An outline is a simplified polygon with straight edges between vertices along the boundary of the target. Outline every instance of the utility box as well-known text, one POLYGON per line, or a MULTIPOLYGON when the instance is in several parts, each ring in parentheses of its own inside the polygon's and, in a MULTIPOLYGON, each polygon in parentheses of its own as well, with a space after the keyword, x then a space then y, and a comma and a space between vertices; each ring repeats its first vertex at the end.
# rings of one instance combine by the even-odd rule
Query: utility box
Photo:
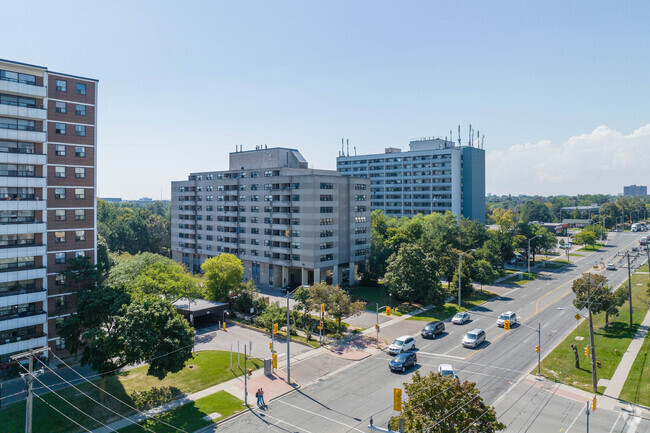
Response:
POLYGON ((270 359, 264 359, 264 374, 267 376, 271 376, 272 374, 272 360, 270 359))

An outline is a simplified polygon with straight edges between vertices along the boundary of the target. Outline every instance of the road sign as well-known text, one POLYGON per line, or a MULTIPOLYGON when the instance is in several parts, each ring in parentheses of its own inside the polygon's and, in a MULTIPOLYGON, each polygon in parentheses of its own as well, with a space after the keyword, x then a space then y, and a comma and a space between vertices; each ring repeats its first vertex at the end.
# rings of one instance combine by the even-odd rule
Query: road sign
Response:
POLYGON ((577 314, 574 316, 576 320, 580 320, 581 316, 578 314, 577 314))

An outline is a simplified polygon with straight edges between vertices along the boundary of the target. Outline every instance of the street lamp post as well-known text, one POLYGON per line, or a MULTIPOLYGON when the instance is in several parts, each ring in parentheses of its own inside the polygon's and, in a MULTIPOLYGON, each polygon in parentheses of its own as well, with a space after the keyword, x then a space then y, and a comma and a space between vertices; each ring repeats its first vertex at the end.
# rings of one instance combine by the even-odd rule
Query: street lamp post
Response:
POLYGON ((537 235, 530 239, 528 239, 528 252, 527 256, 528 270, 528 277, 529 281, 531 279, 530 270, 530 245, 531 241, 538 237, 540 237, 543 235, 537 235))
POLYGON ((291 291, 287 290, 287 294, 286 298, 287 302, 287 355, 287 382, 290 386, 291 383, 290 378, 290 318, 289 303, 289 299, 290 295, 296 291, 299 287, 291 291))
POLYGON ((470 252, 473 252, 477 250, 475 249, 471 249, 464 252, 459 253, 459 266, 458 273, 459 271, 458 296, 458 309, 460 312, 461 308, 461 270, 462 256, 470 252))

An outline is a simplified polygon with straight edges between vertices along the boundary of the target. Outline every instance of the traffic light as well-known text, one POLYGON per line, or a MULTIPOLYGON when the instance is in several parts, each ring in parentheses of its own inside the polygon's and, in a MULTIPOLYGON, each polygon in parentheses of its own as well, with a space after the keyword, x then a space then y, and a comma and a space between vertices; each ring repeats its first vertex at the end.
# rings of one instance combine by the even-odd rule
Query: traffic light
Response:
POLYGON ((273 350, 273 342, 270 342, 269 345, 270 350, 273 350))
POLYGON ((321 313, 324 313, 325 311, 325 304, 323 303, 320 304, 320 309, 321 313))
POLYGON ((274 323, 273 328, 273 333, 276 334, 278 333, 278 323, 274 323))
POLYGON ((252 375, 252 369, 250 368, 249 367, 247 371, 248 377, 251 377, 252 375))
POLYGON ((510 330, 510 322, 509 320, 505 320, 504 323, 504 329, 506 330, 510 330))
POLYGON ((277 354, 273 353, 272 356, 272 366, 273 368, 277 368, 277 354))
POLYGON ((401 411, 402 409, 402 390, 398 388, 394 388, 394 398, 393 409, 396 411, 401 411))
POLYGON ((538 354, 540 351, 540 346, 538 345, 535 346, 535 350, 538 354))
POLYGON ((589 357, 590 352, 590 348, 589 346, 585 346, 584 351, 585 357, 589 357))
POLYGON ((379 324, 377 323, 375 323, 375 328, 378 329, 379 329, 379 324))
POLYGON ((591 402, 591 405, 592 411, 595 411, 597 407, 597 399, 595 395, 591 402))
POLYGON ((391 307, 386 307, 386 314, 387 316, 391 316, 391 307))

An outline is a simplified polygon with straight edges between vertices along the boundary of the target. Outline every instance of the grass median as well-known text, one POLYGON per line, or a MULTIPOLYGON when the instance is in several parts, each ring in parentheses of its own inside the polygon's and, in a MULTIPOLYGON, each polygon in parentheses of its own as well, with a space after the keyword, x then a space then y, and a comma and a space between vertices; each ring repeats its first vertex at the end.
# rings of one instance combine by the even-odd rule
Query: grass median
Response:
MULTIPOLYGON (((593 315, 594 337, 594 344, 596 351, 596 358, 601 361, 601 368, 597 368, 598 379, 611 379, 620 361, 648 310, 648 297, 646 292, 648 279, 648 274, 634 274, 632 278, 633 328, 629 329, 629 304, 627 300, 620 309, 618 317, 610 317, 610 323, 608 329, 604 330, 605 320, 605 313, 593 315)), ((591 358, 584 357, 584 347, 589 345, 589 322, 585 320, 561 343, 543 360, 541 366, 542 374, 548 378, 588 391, 592 391, 592 381, 591 358), (575 368, 574 354, 570 344, 575 344, 578 350, 580 369, 575 368)), ((647 386, 650 379, 650 375, 636 376, 635 380, 631 374, 632 381, 629 385, 630 389, 635 389, 641 381, 647 386)), ((600 385, 597 392, 602 393, 606 387, 600 385)), ((621 285, 627 290, 628 281, 621 285)), ((566 314, 572 314, 568 309, 566 314)), ((537 374, 535 368, 532 374, 537 374)))
MULTIPOLYGON (((425 311, 407 319, 409 320, 428 321, 441 321, 453 316, 459 311, 458 307, 457 303, 445 303, 445 304, 425 311)), ((460 311, 463 311, 474 307, 483 303, 488 300, 493 298, 498 295, 485 290, 475 290, 471 295, 462 300, 462 304, 463 308, 460 311)))
POLYGON ((509 284, 523 285, 528 283, 538 278, 539 278, 540 274, 535 272, 530 272, 530 278, 528 278, 528 272, 526 271, 520 274, 514 275, 507 279, 502 281, 502 283, 509 284))
MULTIPOLYGON (((177 373, 167 375, 162 381, 146 374, 147 366, 137 367, 106 379, 103 385, 107 392, 132 406, 145 410, 173 400, 183 395, 192 393, 229 380, 243 374, 244 366, 243 355, 237 367, 237 358, 233 358, 233 370, 230 369, 230 352, 222 351, 205 351, 195 353, 193 359, 187 361, 184 369, 177 373)), ((84 431, 48 405, 49 404, 87 428, 94 429, 101 425, 96 421, 107 423, 122 419, 107 409, 102 407, 70 386, 57 392, 41 395, 47 404, 38 398, 34 398, 34 432, 63 433, 84 431)), ((12 433, 25 430, 25 401, 9 405, 0 409, 0 433, 12 433)), ((91 385, 84 382, 75 386, 108 408, 125 416, 133 415, 135 411, 91 385)), ((248 367, 254 370, 264 365, 260 359, 248 360, 248 367)), ((100 381, 94 380, 95 384, 100 385, 100 381)), ((37 381, 35 387, 41 386, 37 381)))

